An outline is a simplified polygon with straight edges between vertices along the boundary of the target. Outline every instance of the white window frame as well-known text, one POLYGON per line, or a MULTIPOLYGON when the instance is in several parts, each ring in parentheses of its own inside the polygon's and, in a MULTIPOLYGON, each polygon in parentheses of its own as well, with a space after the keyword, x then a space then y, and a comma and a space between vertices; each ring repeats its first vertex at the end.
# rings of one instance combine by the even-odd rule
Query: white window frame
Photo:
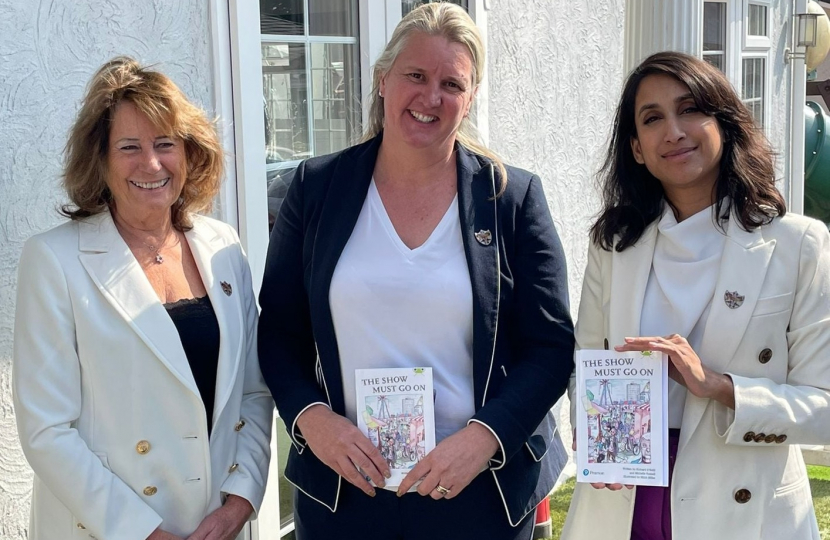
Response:
POLYGON ((770 120, 771 107, 770 103, 772 86, 771 67, 771 17, 772 9, 771 0, 713 0, 713 3, 726 4, 726 48, 724 56, 724 72, 739 96, 743 99, 743 59, 762 58, 766 59, 763 87, 764 91, 763 112, 763 130, 769 136, 771 127, 770 120), (768 35, 764 37, 758 36, 748 36, 749 4, 766 6, 766 26, 768 35))
MULTIPOLYGON (((210 4, 214 78, 215 110, 219 120, 222 142, 226 152, 226 178, 219 197, 219 218, 237 227, 251 267, 255 295, 259 295, 269 239, 266 182, 265 126, 262 111, 262 85, 260 15, 258 1, 244 0, 209 0, 210 4)), ((400 20, 402 11, 400 0, 358 0, 358 38, 361 84, 362 126, 367 121, 368 99, 372 87, 371 68, 400 20)), ((272 463, 268 490, 257 522, 246 533, 246 537, 255 540, 279 540, 294 530, 293 522, 281 528, 279 513, 279 475, 276 436, 271 441, 272 463)), ((479 89, 475 102, 477 110, 479 131, 485 143, 488 139, 487 107, 488 91, 486 83, 479 89)), ((469 0, 469 12, 486 42, 488 0, 469 0)), ((314 42, 314 36, 280 36, 273 39, 283 42, 314 42)), ((354 38, 326 38, 322 41, 354 43, 354 38)), ((278 410, 273 425, 277 429, 278 410)))
POLYGON ((743 17, 742 21, 745 31, 742 32, 744 50, 766 50, 770 49, 772 45, 771 38, 771 22, 772 4, 770 0, 743 0, 743 17), (749 35, 749 17, 750 5, 757 5, 765 8, 766 15, 765 26, 767 32, 766 36, 753 36, 749 35))

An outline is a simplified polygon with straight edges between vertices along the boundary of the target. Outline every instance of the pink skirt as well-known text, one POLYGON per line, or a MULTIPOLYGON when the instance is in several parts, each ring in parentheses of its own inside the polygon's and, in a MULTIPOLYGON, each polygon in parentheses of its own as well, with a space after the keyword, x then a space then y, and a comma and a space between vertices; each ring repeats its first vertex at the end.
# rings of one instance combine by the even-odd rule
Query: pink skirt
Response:
POLYGON ((669 487, 637 486, 631 534, 631 540, 672 540, 671 523, 671 489, 670 489, 677 452, 680 429, 669 429, 669 487))

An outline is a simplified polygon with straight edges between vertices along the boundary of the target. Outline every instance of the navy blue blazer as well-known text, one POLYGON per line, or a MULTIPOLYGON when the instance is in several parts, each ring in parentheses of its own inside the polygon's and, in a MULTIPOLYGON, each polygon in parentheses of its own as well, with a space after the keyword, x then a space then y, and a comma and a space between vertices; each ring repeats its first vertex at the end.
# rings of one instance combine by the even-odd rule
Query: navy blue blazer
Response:
MULTIPOLYGON (((566 459, 550 409, 565 390, 573 365, 574 335, 569 312, 565 258, 537 175, 509 166, 505 192, 496 198, 496 175, 489 161, 457 145, 458 207, 464 246, 473 292, 473 344, 475 415, 472 420, 486 424, 499 439, 500 449, 489 465, 500 491, 511 524, 516 525, 549 492, 566 459), (490 244, 477 242, 475 232, 491 231, 490 244)), ((339 355, 329 302, 329 290, 334 269, 361 212, 373 173, 381 138, 377 138, 334 154, 310 159, 300 164, 272 231, 260 297, 259 352, 261 370, 293 440, 285 476, 303 492, 335 512, 342 479, 309 451, 294 421, 312 403, 327 403, 336 414, 345 414, 339 355)))

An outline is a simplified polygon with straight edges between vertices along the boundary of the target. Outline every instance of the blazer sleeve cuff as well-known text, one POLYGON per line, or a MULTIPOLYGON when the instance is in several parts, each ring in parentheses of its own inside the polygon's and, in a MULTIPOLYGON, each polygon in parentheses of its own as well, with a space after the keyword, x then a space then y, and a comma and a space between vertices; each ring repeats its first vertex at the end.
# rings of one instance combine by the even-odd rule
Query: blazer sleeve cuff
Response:
POLYGON ((495 454, 489 459, 489 468, 492 470, 499 470, 506 464, 506 455, 504 446, 500 438, 494 429, 486 423, 478 419, 474 418, 468 421, 467 424, 476 423, 486 428, 495 438, 499 446, 499 448, 495 454))
POLYGON ((257 518, 264 496, 264 486, 256 482, 244 471, 242 466, 231 474, 223 484, 221 490, 223 503, 228 495, 235 495, 245 499, 251 504, 253 511, 248 521, 250 521, 257 518))
POLYGON ((297 421, 304 412, 315 405, 323 405, 331 410, 331 408, 326 402, 312 402, 299 411, 299 412, 295 417, 290 430, 289 434, 293 444, 300 455, 306 449, 307 444, 297 425, 297 421))

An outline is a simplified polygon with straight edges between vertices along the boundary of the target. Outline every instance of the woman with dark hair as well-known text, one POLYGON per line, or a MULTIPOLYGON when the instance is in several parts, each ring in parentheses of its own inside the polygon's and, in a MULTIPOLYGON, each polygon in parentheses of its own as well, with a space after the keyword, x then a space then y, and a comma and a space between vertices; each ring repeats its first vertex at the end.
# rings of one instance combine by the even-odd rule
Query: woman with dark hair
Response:
POLYGON ((561 539, 569 540, 680 540, 704 538, 711 540, 819 540, 805 467, 798 444, 830 444, 830 235, 822 222, 785 213, 785 204, 774 184, 774 165, 770 146, 723 74, 709 64, 686 54, 667 52, 651 56, 628 76, 616 115, 612 137, 603 169, 603 209, 593 228, 576 333, 578 347, 588 349, 614 348, 619 351, 659 350, 669 356, 669 487, 624 487, 618 484, 577 484, 561 539))

